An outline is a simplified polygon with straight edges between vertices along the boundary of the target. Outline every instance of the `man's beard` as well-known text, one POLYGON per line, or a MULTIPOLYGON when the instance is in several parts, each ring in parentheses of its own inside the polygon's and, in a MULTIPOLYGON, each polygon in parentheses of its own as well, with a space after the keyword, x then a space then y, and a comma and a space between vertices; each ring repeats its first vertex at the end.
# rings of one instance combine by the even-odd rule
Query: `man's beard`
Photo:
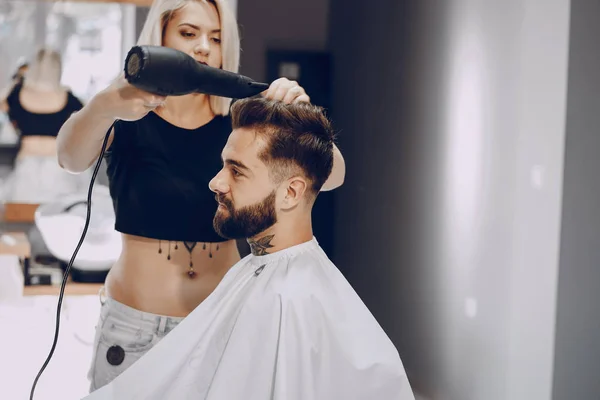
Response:
POLYGON ((274 225, 277 221, 275 206, 276 193, 274 191, 264 199, 258 203, 236 210, 230 200, 224 197, 216 196, 217 201, 227 208, 227 212, 218 209, 213 220, 213 226, 216 232, 224 238, 233 239, 244 239, 254 237, 274 225))

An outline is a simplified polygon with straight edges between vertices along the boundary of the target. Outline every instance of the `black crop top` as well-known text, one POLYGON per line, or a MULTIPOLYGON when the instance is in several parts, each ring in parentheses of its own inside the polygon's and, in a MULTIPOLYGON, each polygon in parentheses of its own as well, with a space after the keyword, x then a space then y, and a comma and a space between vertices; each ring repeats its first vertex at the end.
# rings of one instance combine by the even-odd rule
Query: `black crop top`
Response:
POLYGON ((162 240, 200 242, 222 242, 227 240, 218 235, 213 228, 213 219, 218 206, 214 194, 208 187, 209 182, 222 168, 221 153, 231 131, 231 120, 229 116, 217 116, 206 124, 196 129, 186 129, 175 126, 151 111, 142 119, 135 121, 117 121, 114 125, 114 135, 112 143, 105 153, 110 191, 116 215, 115 228, 118 232, 162 240))
POLYGON ((22 88, 22 84, 18 83, 12 89, 6 100, 8 107, 8 116, 11 121, 21 136, 57 136, 59 131, 62 126, 71 115, 73 113, 79 110, 83 107, 82 103, 69 91, 67 94, 67 100, 63 108, 57 112, 49 113, 37 113, 26 110, 21 104, 19 97, 22 88))

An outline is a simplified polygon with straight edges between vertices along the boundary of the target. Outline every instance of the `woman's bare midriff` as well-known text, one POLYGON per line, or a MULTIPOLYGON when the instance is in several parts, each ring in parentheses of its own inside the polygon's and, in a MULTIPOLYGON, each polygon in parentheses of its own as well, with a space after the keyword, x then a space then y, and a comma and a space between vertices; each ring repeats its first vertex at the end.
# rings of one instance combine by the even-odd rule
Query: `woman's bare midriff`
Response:
POLYGON ((121 256, 110 270, 105 283, 106 294, 117 301, 138 310, 155 314, 176 317, 185 317, 199 305, 217 286, 225 274, 241 258, 235 240, 218 243, 218 251, 216 243, 206 243, 206 250, 202 249, 204 243, 197 243, 191 254, 191 259, 196 276, 192 278, 188 277, 190 254, 181 241, 175 250, 175 242, 170 242, 170 250, 171 260, 166 259, 169 253, 169 241, 160 241, 161 254, 159 254, 159 241, 130 235, 123 235, 123 247, 121 256), (212 259, 208 256, 212 251, 212 259))
POLYGON ((23 158, 28 156, 57 157, 57 147, 56 138, 51 136, 42 136, 32 135, 22 137, 19 152, 17 156, 17 159, 23 158))

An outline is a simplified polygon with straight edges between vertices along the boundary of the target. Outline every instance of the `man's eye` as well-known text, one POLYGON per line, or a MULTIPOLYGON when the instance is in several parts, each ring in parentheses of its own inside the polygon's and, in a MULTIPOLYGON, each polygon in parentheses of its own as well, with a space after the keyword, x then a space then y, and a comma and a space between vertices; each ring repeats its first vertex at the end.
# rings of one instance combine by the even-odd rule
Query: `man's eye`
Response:
POLYGON ((236 169, 232 169, 232 174, 237 177, 237 176, 241 176, 242 174, 236 169))

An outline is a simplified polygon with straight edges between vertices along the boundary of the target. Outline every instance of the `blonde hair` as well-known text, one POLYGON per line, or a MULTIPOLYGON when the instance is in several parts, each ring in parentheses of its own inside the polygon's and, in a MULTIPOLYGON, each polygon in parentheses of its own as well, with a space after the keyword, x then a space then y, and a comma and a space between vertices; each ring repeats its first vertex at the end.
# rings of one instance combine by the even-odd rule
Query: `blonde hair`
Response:
POLYGON ((26 83, 37 84, 54 85, 59 88, 62 75, 62 61, 61 56, 57 51, 47 48, 43 48, 38 51, 34 60, 24 75, 24 80, 26 83))
MULTIPOLYGON (((222 69, 237 73, 239 69, 240 47, 240 42, 237 22, 231 10, 227 4, 227 0, 154 0, 138 40, 138 45, 154 45, 158 46, 162 45, 164 29, 176 11, 180 9, 190 2, 195 1, 205 1, 215 6, 219 15, 221 30, 222 69)), ((214 96, 209 96, 209 100, 212 111, 217 115, 228 115, 230 106, 231 100, 232 99, 214 96)))

